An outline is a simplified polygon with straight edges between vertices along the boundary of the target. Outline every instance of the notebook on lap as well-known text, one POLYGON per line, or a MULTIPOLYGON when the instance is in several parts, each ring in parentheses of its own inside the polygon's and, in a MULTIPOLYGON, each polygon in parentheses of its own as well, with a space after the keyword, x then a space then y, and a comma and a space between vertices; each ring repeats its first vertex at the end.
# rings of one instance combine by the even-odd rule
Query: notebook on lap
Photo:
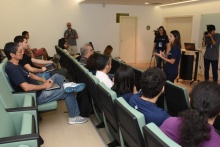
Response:
POLYGON ((60 59, 61 58, 59 54, 55 54, 52 60, 54 62, 52 63, 58 64, 60 59))
POLYGON ((56 69, 56 65, 54 65, 53 63, 45 66, 46 67, 46 71, 44 72, 49 72, 55 69, 56 69))
POLYGON ((53 83, 53 86, 51 88, 45 89, 48 90, 52 90, 60 88, 60 87, 57 83, 53 83))
POLYGON ((196 51, 195 47, 195 43, 184 43, 185 49, 191 51, 196 51))
POLYGON ((57 68, 60 58, 60 55, 56 54, 55 54, 52 60, 53 62, 53 63, 46 66, 46 71, 44 72, 48 72, 53 70, 57 68))

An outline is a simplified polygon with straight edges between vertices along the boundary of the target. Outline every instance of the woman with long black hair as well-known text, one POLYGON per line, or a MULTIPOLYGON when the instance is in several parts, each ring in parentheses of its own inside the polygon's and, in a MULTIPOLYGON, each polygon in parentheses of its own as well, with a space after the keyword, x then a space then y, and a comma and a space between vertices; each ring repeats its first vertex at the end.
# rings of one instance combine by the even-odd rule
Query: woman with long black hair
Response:
POLYGON ((165 61, 166 62, 165 64, 164 71, 166 74, 167 80, 170 80, 172 83, 177 78, 178 74, 178 68, 181 56, 181 37, 179 31, 175 30, 174 30, 170 32, 169 39, 171 47, 171 48, 167 55, 164 52, 160 51, 160 53, 156 53, 155 51, 155 55, 159 57, 165 61))
POLYGON ((200 83, 194 87, 190 94, 190 104, 191 108, 180 113, 178 117, 171 117, 164 121, 160 128, 163 132, 173 140, 179 144, 184 147, 220 147, 220 136, 216 132, 213 124, 216 118, 220 112, 220 86, 215 83, 206 81, 200 83))
POLYGON ((116 92, 118 97, 122 97, 128 102, 130 98, 133 94, 137 93, 137 91, 135 85, 135 75, 133 70, 132 67, 125 65, 121 65, 116 71, 114 77, 114 84, 111 89, 116 92))

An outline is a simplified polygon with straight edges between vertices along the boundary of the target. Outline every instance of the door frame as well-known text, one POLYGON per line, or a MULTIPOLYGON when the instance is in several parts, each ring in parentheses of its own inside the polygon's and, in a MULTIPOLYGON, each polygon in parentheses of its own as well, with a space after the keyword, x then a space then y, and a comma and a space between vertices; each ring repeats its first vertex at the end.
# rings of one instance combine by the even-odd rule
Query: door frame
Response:
MULTIPOLYGON (((135 29, 134 27, 135 33, 135 40, 134 45, 135 43, 134 52, 134 63, 138 62, 137 61, 136 59, 136 55, 137 41, 137 19, 139 19, 135 16, 120 16, 120 20, 122 18, 134 18, 135 22, 135 29)), ((121 38, 122 34, 121 27, 122 27, 120 22, 119 33, 119 55, 121 58, 121 38)))

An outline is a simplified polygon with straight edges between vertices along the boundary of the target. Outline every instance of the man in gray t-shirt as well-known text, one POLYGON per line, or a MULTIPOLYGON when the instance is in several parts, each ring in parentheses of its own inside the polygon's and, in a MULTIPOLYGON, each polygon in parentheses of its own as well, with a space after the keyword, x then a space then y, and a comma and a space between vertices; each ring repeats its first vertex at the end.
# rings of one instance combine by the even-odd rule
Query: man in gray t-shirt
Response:
POLYGON ((69 21, 67 24, 67 28, 68 28, 64 33, 64 38, 66 38, 68 45, 69 45, 68 50, 70 54, 74 54, 78 53, 77 48, 76 38, 77 39, 78 39, 78 35, 76 31, 76 30, 71 28, 71 24, 69 21))
POLYGON ((210 64, 212 65, 212 69, 213 79, 214 82, 218 82, 218 69, 219 51, 220 39, 220 35, 219 33, 215 33, 215 26, 213 25, 207 25, 207 32, 204 33, 203 41, 202 42, 202 46, 207 48, 204 54, 204 70, 205 80, 208 81, 209 79, 209 72, 210 64))

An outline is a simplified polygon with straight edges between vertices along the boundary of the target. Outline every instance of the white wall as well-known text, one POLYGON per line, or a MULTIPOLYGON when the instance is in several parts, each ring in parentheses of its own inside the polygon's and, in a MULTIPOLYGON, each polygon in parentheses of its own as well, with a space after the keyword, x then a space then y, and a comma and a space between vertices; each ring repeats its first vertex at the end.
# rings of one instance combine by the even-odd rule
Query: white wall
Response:
MULTIPOLYGON (((191 41, 195 43, 197 48, 201 50, 202 50, 202 54, 200 54, 199 67, 200 67, 198 71, 200 74, 204 74, 203 55, 203 54, 205 50, 204 48, 199 48, 198 45, 199 39, 203 39, 201 38, 199 38, 200 28, 201 15, 204 14, 211 13, 215 13, 220 12, 219 5, 220 7, 220 1, 218 0, 207 0, 206 2, 194 3, 189 4, 191 5, 186 4, 178 6, 172 6, 159 8, 158 10, 161 11, 162 17, 174 17, 190 15, 193 16, 192 38, 191 41)), ((216 32, 218 30, 220 30, 220 28, 216 28, 216 32)), ((210 71, 210 77, 212 77, 211 70, 210 71)), ((219 71, 219 75, 220 77, 220 73, 219 71)), ((206 31, 205 29, 204 31, 206 31)), ((218 33, 220 33, 219 31, 218 33)), ((219 65, 220 67, 220 64, 219 65)))
MULTIPOLYGON (((200 24, 201 15, 203 14, 220 12, 219 5, 220 5, 220 1, 214 0, 206 0, 208 1, 190 3, 190 5, 188 4, 179 5, 163 7, 161 7, 157 10, 161 11, 162 17, 171 17, 186 16, 188 15, 193 16, 192 40, 191 41, 196 43, 197 47, 198 45, 198 39, 202 39, 203 38, 199 38, 200 24)), ((205 29, 204 31, 206 31, 205 29)))
POLYGON ((63 33, 66 28, 66 22, 68 21, 72 22, 72 26, 76 29, 79 35, 79 39, 77 40, 78 48, 87 42, 92 41, 95 48, 97 50, 103 51, 106 45, 110 44, 114 47, 113 55, 117 56, 119 52, 118 48, 119 46, 119 25, 116 21, 116 13, 128 13, 132 16, 137 16, 138 20, 137 41, 137 62, 143 62, 150 61, 154 36, 152 31, 163 24, 163 17, 174 16, 193 15, 193 28, 192 41, 197 42, 198 40, 200 17, 203 13, 219 12, 220 1, 210 2, 200 2, 200 4, 191 5, 187 4, 180 6, 172 6, 160 8, 149 6, 125 6, 107 5, 104 7, 101 5, 78 4, 76 0, 4 0, 0 0, 0 16, 1 20, 0 27, 0 48, 4 48, 5 43, 13 40, 15 36, 20 34, 24 29, 30 32, 30 41, 31 47, 45 47, 52 56, 55 52, 54 45, 57 44, 58 39, 62 37, 63 33), (151 30, 147 31, 146 28, 147 24, 151 26, 151 30))
POLYGON ((149 53, 151 53, 153 38, 153 30, 147 31, 145 26, 150 25, 154 29, 155 29, 162 24, 162 19, 154 7, 148 6, 127 6, 105 5, 105 7, 98 5, 79 4, 74 0, 30 0, 2 0, 0 3, 0 13, 1 23, 0 32, 1 36, 0 43, 0 48, 4 48, 5 43, 13 40, 16 35, 20 35, 22 31, 27 30, 30 34, 30 38, 29 42, 32 47, 45 47, 52 56, 55 52, 54 45, 57 44, 58 39, 62 37, 68 21, 72 22, 72 27, 77 30, 79 37, 77 41, 79 47, 88 42, 92 41, 96 51, 97 50, 103 51, 108 44, 113 45, 114 50, 112 55, 117 56, 119 52, 119 25, 116 21, 116 13, 129 13, 130 16, 138 16, 137 45, 137 56, 138 62, 146 62, 150 57, 149 53))

